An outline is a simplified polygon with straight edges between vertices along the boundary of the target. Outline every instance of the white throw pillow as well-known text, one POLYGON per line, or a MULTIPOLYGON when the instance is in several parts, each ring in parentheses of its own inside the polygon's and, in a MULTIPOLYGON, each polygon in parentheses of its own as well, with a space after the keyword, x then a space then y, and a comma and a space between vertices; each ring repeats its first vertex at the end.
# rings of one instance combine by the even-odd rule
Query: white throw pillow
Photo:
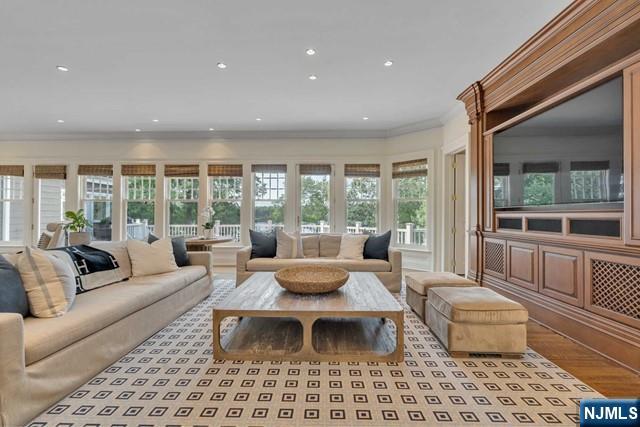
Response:
POLYGON ((146 242, 137 240, 127 240, 127 246, 132 268, 132 277, 143 276, 170 272, 178 270, 174 255, 172 243, 170 238, 166 238, 157 240, 150 244, 146 242))
POLYGON ((369 235, 353 234, 343 234, 341 240, 339 253, 337 257, 339 259, 349 259, 360 260, 364 259, 363 257, 364 247, 369 235))
POLYGON ((276 236, 277 243, 276 258, 284 259, 303 258, 304 254, 302 244, 302 240, 298 233, 288 233, 280 229, 277 229, 276 236))
POLYGON ((31 314, 36 317, 48 318, 61 316, 67 312, 75 299, 76 291, 75 276, 69 265, 43 250, 39 249, 26 247, 24 252, 18 258, 17 265, 28 299, 31 314))

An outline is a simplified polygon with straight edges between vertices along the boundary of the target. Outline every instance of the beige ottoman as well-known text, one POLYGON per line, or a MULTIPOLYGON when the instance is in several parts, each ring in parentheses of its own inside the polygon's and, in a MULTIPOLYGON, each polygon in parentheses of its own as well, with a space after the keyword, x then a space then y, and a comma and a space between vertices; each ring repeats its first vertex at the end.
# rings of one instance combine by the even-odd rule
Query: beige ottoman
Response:
POLYGON ((477 286, 475 282, 450 272, 413 272, 406 274, 405 279, 407 287, 406 290, 406 300, 408 304, 421 319, 426 322, 424 310, 429 288, 437 287, 462 287, 477 286))
POLYGON ((522 355, 526 348, 526 323, 528 319, 528 312, 522 305, 499 294, 490 289, 482 287, 458 288, 441 287, 429 289, 426 306, 427 324, 436 337, 442 342, 452 356, 466 356, 470 353, 492 353, 508 356, 522 355))

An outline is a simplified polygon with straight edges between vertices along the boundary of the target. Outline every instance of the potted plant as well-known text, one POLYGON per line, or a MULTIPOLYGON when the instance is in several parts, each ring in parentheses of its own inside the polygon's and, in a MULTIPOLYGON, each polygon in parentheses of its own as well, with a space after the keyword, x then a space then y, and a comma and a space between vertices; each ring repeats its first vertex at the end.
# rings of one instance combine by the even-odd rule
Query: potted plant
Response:
POLYGON ((74 245, 85 244, 91 241, 89 232, 86 232, 87 228, 91 228, 91 223, 86 217, 82 208, 77 211, 69 211, 65 212, 65 218, 70 221, 65 227, 68 234, 68 245, 74 245))
POLYGON ((201 213, 201 217, 203 221, 204 237, 208 239, 214 238, 213 231, 215 224, 214 216, 216 211, 211 207, 206 207, 208 208, 203 209, 201 213))

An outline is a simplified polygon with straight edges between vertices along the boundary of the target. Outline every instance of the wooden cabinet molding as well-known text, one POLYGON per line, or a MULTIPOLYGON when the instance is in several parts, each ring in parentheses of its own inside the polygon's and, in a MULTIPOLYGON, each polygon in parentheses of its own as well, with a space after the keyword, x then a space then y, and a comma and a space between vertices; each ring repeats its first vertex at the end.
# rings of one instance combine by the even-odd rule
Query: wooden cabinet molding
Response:
POLYGON ((640 62, 633 66, 624 70, 624 152, 625 214, 624 240, 627 245, 640 245, 640 62))
POLYGON ((521 242, 507 241, 507 271, 506 280, 511 283, 515 284, 534 291, 538 291, 538 246, 534 244, 523 243, 521 242))
POLYGON ((583 307, 583 296, 584 256, 583 251, 552 246, 539 246, 539 292, 563 302, 579 307, 583 307))
POLYGON ((506 249, 506 241, 501 239, 485 238, 483 245, 483 268, 486 274, 489 274, 498 277, 502 279, 506 279, 506 260, 507 256, 506 249))

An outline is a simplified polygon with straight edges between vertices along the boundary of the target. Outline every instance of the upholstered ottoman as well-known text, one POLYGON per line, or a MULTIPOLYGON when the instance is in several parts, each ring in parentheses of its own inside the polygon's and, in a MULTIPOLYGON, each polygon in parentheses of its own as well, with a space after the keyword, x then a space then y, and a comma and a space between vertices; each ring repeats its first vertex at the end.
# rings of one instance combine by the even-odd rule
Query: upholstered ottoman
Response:
POLYGON ((406 286, 406 300, 408 304, 421 319, 426 322, 424 310, 429 288, 437 287, 463 287, 476 286, 475 282, 450 272, 412 272, 405 275, 406 286))
POLYGON ((481 287, 455 288, 449 287, 429 288, 426 306, 427 325, 453 356, 466 356, 470 353, 493 353, 505 356, 520 356, 526 349, 526 323, 528 319, 528 312, 522 305, 503 296, 487 288, 481 287))

